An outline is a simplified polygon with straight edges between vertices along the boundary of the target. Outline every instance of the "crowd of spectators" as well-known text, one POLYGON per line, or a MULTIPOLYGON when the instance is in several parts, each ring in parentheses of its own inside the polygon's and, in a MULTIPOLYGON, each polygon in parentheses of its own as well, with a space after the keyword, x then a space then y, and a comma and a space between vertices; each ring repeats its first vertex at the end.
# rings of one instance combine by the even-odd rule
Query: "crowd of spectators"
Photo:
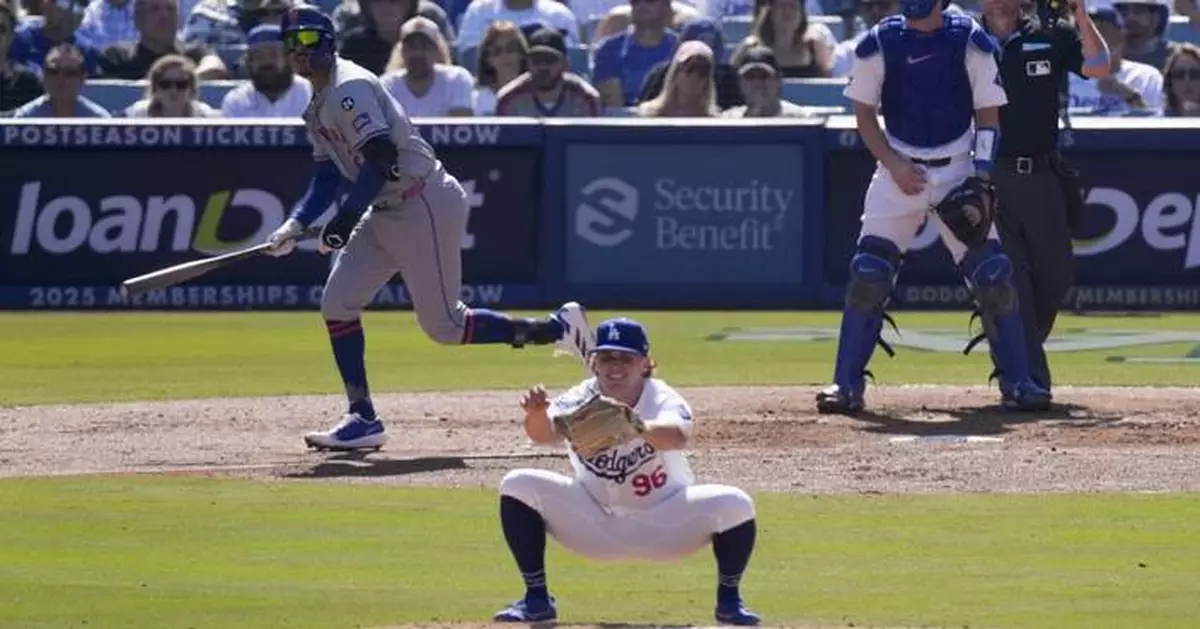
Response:
MULTIPOLYGON (((387 90, 413 116, 485 116, 582 117, 615 114, 654 117, 811 117, 817 108, 783 99, 783 82, 795 78, 847 77, 855 47, 872 24, 899 11, 899 0, 332 0, 310 0, 332 14, 337 25, 339 54, 380 75, 387 90), (744 39, 726 42, 724 23, 732 18, 750 21, 744 39), (827 23, 813 16, 837 15, 849 35, 840 40, 827 23)), ((277 23, 294 0, 0 0, 0 113, 15 117, 299 117, 311 98, 311 84, 290 72, 277 23), (144 81, 145 97, 115 112, 80 95, 90 78, 144 81), (240 82, 217 103, 205 103, 199 91, 203 82, 225 78, 240 82)), ((1067 91, 1072 110, 1087 115, 1200 116, 1200 47, 1166 39, 1168 14, 1188 15, 1194 28, 1200 25, 1200 0, 1088 0, 1112 54, 1113 76, 1096 81, 1072 77, 1067 91)), ((951 9, 977 15, 979 0, 959 0, 951 9)))

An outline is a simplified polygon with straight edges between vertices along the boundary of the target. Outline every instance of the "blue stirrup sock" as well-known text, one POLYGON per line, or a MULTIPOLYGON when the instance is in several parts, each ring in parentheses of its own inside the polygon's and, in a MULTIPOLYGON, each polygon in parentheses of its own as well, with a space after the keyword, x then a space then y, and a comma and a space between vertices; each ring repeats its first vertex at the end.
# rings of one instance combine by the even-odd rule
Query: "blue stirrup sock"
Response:
POLYGON ((717 564, 718 582, 717 597, 718 601, 736 601, 740 599, 739 586, 743 574, 747 567, 754 548, 756 537, 756 521, 751 519, 728 530, 714 535, 712 545, 717 564))
POLYGON ((526 589, 526 598, 539 598, 546 601, 549 597, 545 571, 546 529, 544 521, 540 513, 515 497, 502 495, 500 501, 500 515, 503 532, 507 544, 521 573, 526 589))
POLYGON ((376 412, 370 399, 365 364, 365 337, 360 318, 348 321, 325 320, 336 364, 343 380, 351 414, 355 413, 368 420, 376 420, 376 412))

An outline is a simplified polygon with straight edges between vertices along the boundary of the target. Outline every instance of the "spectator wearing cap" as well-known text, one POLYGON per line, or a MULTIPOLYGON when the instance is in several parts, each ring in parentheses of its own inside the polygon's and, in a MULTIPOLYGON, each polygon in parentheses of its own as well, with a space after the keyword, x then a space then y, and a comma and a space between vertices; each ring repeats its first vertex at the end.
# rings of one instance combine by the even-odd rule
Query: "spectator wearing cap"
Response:
POLYGON ((43 72, 46 94, 17 109, 13 114, 13 118, 106 118, 111 117, 110 113, 102 107, 80 95, 85 75, 84 59, 81 51, 74 44, 64 43, 52 47, 43 63, 43 72))
POLYGON ((834 48, 830 76, 841 78, 848 77, 853 64, 854 51, 862 40, 879 21, 886 17, 900 12, 900 5, 899 0, 855 0, 854 5, 856 23, 861 22, 862 28, 852 37, 837 43, 834 48))
POLYGON ((312 96, 312 85, 307 79, 295 75, 285 57, 280 26, 271 24, 263 24, 252 29, 248 35, 248 46, 245 65, 251 81, 243 82, 225 95, 221 107, 221 112, 224 117, 299 118, 307 107, 312 96))
POLYGON ((105 77, 133 80, 138 80, 147 76, 156 61, 169 55, 185 56, 195 64, 198 78, 203 80, 228 78, 228 71, 223 61, 202 42, 185 43, 178 38, 179 12, 179 0, 137 0, 134 7, 134 19, 140 35, 136 41, 122 43, 105 49, 101 61, 101 71, 105 77))
MULTIPOLYGON (((718 107, 724 110, 744 103, 739 89, 737 74, 731 66, 724 62, 724 43, 720 28, 710 19, 701 17, 690 20, 684 26, 680 35, 680 45, 686 41, 698 40, 706 44, 713 51, 716 62, 714 73, 716 85, 718 107)), ((661 62, 652 68, 647 75, 638 98, 638 102, 645 102, 657 97, 663 88, 666 72, 670 64, 670 59, 661 62)))
POLYGON ((488 25, 497 20, 507 20, 523 27, 537 23, 547 27, 561 31, 570 45, 580 44, 579 26, 575 16, 565 4, 556 0, 473 0, 462 15, 456 45, 458 49, 472 48, 480 45, 488 25))
POLYGON ((136 40, 138 34, 133 18, 133 0, 91 0, 86 7, 78 33, 86 36, 86 40, 99 50, 124 42, 136 40))
POLYGON ((428 0, 364 0, 360 2, 352 0, 340 4, 333 17, 337 26, 338 49, 341 56, 354 62, 378 75, 385 72, 390 57, 399 42, 401 26, 413 18, 420 16, 432 21, 437 27, 446 41, 454 41, 454 31, 444 11, 435 3, 428 0))
POLYGON ((648 74, 655 65, 670 59, 678 44, 678 37, 675 32, 668 29, 671 12, 669 0, 630 0, 631 6, 632 25, 624 32, 597 42, 594 58, 592 78, 603 99, 604 107, 621 107, 635 104, 648 74))
POLYGON ((17 24, 15 12, 11 7, 0 0, 0 112, 7 112, 17 108, 35 99, 44 93, 41 81, 36 73, 26 66, 10 59, 8 54, 17 24))
POLYGON ((565 38, 558 31, 543 28, 530 37, 529 60, 530 70, 502 88, 498 96, 496 114, 502 116, 555 117, 596 117, 602 112, 600 93, 580 76, 570 71, 565 38))
POLYGON ((293 5, 292 0, 201 0, 187 13, 180 37, 184 42, 199 42, 214 47, 237 46, 246 45, 248 33, 260 24, 272 24, 279 25, 285 12, 293 5))
POLYGON ((721 114, 716 104, 714 76, 714 53, 704 42, 693 40, 682 44, 675 53, 667 72, 664 89, 656 98, 638 105, 634 113, 640 117, 717 117, 721 114))
POLYGON ((739 44, 733 55, 733 64, 737 64, 742 51, 754 45, 763 45, 771 48, 777 58, 782 76, 789 78, 817 78, 830 76, 833 54, 837 41, 829 27, 824 24, 809 20, 808 12, 801 0, 757 0, 755 21, 749 36, 739 44))
POLYGON ((1159 70, 1147 64, 1131 61, 1124 58, 1125 48, 1124 20, 1119 12, 1107 8, 1089 8, 1089 12, 1099 32, 1109 47, 1111 75, 1097 79, 1085 79, 1072 73, 1069 78, 1068 91, 1071 108, 1080 110, 1080 115, 1123 116, 1129 115, 1156 116, 1163 114, 1163 75, 1159 70))
POLYGON ((397 61, 381 78, 383 86, 411 117, 473 116, 473 77, 466 69, 450 63, 448 46, 434 22, 418 15, 402 25, 398 47, 400 55, 392 57, 397 61))
POLYGON ((812 111, 796 104, 781 99, 782 81, 777 62, 773 51, 763 46, 754 46, 744 51, 737 69, 740 90, 746 104, 728 109, 722 113, 722 117, 733 118, 778 117, 809 117, 815 115, 812 111))
POLYGON ((86 38, 86 33, 78 32, 85 7, 84 0, 40 0, 41 15, 29 17, 18 24, 8 53, 9 58, 30 68, 36 72, 40 72, 42 64, 51 48, 60 43, 73 43, 80 49, 85 59, 85 67, 89 75, 94 75, 98 72, 100 53, 86 38))
POLYGON ((1200 47, 1189 43, 1180 43, 1166 62, 1164 73, 1164 91, 1166 104, 1164 115, 1172 117, 1200 117, 1200 47))
POLYGON ((515 23, 501 20, 493 23, 489 26, 482 42, 477 60, 475 76, 476 83, 473 93, 473 106, 475 115, 480 116, 494 115, 497 102, 497 93, 506 85, 528 70, 528 43, 525 34, 515 23))
POLYGON ((1167 39, 1167 32, 1171 11, 1169 0, 1117 0, 1112 6, 1124 18, 1126 45, 1125 59, 1150 65, 1160 70, 1165 67, 1166 60, 1176 45, 1167 39))

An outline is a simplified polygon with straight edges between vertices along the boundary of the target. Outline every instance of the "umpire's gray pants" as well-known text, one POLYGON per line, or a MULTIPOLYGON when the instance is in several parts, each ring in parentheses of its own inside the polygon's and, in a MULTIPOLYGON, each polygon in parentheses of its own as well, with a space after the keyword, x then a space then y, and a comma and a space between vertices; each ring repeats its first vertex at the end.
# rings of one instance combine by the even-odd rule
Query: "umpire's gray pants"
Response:
POLYGON ((469 215, 468 197, 457 180, 440 167, 426 178, 424 190, 420 194, 383 209, 371 208, 357 226, 346 246, 337 257, 324 288, 321 310, 325 320, 344 321, 357 319, 379 290, 396 274, 400 274, 411 299, 420 327, 434 341, 444 344, 460 344, 462 340, 468 308, 460 299, 462 284, 461 246, 469 215))
POLYGON ((1018 301, 1025 332, 1031 375, 1038 383, 1048 388, 1052 386, 1052 377, 1044 345, 1052 330, 1060 307, 1074 280, 1075 260, 1063 189, 1057 173, 1047 167, 1026 175, 1018 174, 1003 168, 995 168, 992 175, 1000 202, 998 221, 1002 245, 1014 264, 1014 283, 1018 292, 1018 301))

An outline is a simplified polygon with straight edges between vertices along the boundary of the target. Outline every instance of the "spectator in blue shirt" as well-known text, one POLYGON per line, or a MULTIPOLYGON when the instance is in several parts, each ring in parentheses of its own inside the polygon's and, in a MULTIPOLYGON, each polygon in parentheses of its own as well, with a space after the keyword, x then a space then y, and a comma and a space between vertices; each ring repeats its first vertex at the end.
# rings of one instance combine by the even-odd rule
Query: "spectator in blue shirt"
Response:
POLYGON ((83 54, 77 46, 67 43, 55 45, 46 56, 43 66, 44 85, 47 93, 19 108, 13 114, 13 118, 80 118, 95 117, 106 118, 111 116, 104 108, 80 95, 85 73, 83 54))
POLYGON ((42 15, 27 18, 18 24, 9 54, 11 59, 39 71, 50 49, 59 43, 72 43, 79 47, 85 59, 84 64, 89 75, 94 75, 97 71, 100 54, 85 37, 76 37, 78 28, 81 23, 86 4, 86 0, 40 0, 42 15))
POLYGON ((604 107, 623 107, 633 105, 637 100, 646 76, 652 68, 661 62, 670 60, 677 46, 678 35, 667 28, 672 16, 670 0, 631 0, 631 26, 624 32, 605 39, 598 43, 594 58, 592 78, 602 97, 604 107))
POLYGON ((17 19, 13 9, 7 4, 0 0, 0 116, 5 112, 9 112, 43 94, 44 90, 40 80, 35 72, 21 64, 12 62, 8 57, 10 46, 17 23, 17 19))

